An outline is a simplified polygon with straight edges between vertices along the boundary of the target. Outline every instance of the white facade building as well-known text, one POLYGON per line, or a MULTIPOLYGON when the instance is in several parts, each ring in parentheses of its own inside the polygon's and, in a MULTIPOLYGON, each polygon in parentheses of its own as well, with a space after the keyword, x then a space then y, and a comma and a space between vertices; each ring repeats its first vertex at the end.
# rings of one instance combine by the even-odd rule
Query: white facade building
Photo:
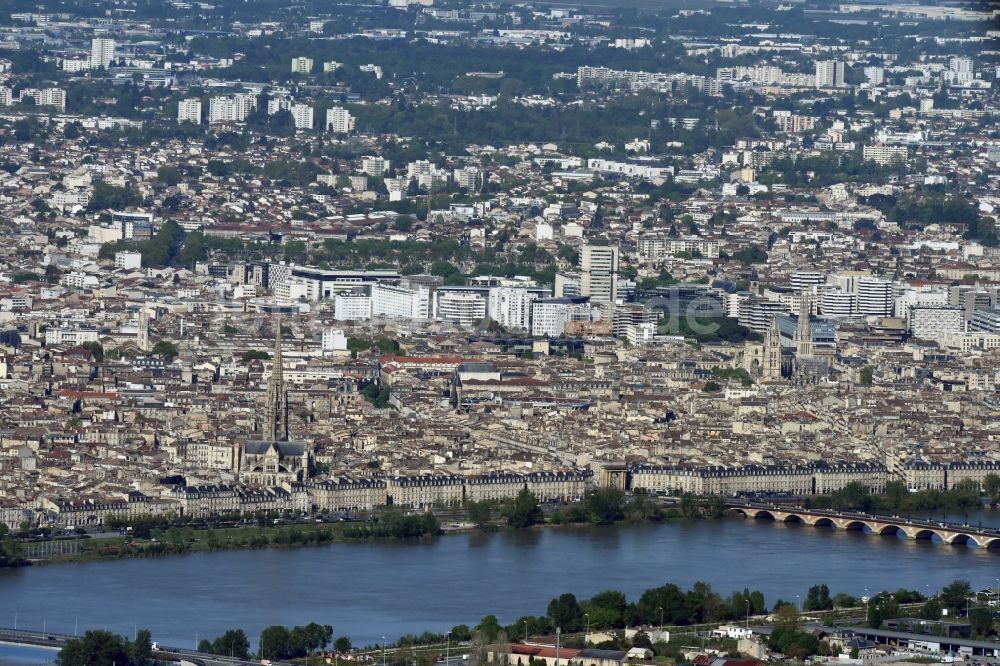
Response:
POLYGON ((487 299, 480 293, 476 291, 442 290, 438 292, 437 307, 437 319, 456 322, 462 326, 471 327, 483 320, 487 314, 487 299))
POLYGON ((911 309, 910 327, 912 335, 917 338, 938 342, 942 342, 950 336, 965 332, 965 324, 964 309, 959 307, 922 307, 918 306, 911 309))
POLYGON ((893 286, 890 281, 872 277, 859 277, 855 283, 857 291, 857 312, 862 315, 889 316, 893 314, 893 286))
POLYGON ((488 317, 510 330, 530 330, 531 302, 536 299, 536 295, 530 292, 526 288, 512 287, 494 287, 489 290, 488 303, 488 317))
POLYGON ((372 307, 372 300, 370 296, 362 294, 349 293, 336 295, 334 300, 335 304, 335 318, 339 321, 362 321, 371 319, 372 307))
POLYGON ((115 253, 115 265, 116 269, 131 270, 136 269, 140 269, 142 264, 142 257, 141 253, 132 251, 120 251, 115 253))
POLYGON ((90 64, 92 69, 107 69, 114 60, 115 56, 116 44, 114 39, 102 38, 93 38, 91 44, 91 49, 90 64))
POLYGON ((377 284, 372 287, 371 298, 371 309, 373 317, 380 317, 414 319, 428 319, 430 315, 430 290, 425 286, 418 286, 413 289, 401 286, 385 284, 377 284))
POLYGON ((815 84, 817 88, 840 87, 844 86, 845 76, 845 66, 843 61, 817 61, 815 67, 815 84))
POLYGON ((202 103, 200 99, 183 99, 178 102, 178 108, 177 119, 179 123, 188 122, 200 125, 202 116, 202 103))
POLYGON ((531 302, 531 332, 532 336, 551 337, 557 337, 563 334, 567 323, 572 322, 590 322, 594 320, 594 308, 586 303, 580 303, 568 298, 558 298, 540 299, 531 302))
POLYGON ((617 299, 617 276, 619 256, 619 249, 615 246, 602 246, 584 245, 581 251, 580 258, 580 265, 582 273, 581 286, 582 295, 590 297, 592 303, 614 303, 617 299))
MULTIPOLYGON (((341 107, 332 107, 326 111, 326 115, 325 128, 329 131, 336 133, 345 134, 350 133, 355 128, 355 119, 350 112, 341 107)), ((381 175, 381 173, 377 174, 373 174, 369 173, 368 175, 381 175)))

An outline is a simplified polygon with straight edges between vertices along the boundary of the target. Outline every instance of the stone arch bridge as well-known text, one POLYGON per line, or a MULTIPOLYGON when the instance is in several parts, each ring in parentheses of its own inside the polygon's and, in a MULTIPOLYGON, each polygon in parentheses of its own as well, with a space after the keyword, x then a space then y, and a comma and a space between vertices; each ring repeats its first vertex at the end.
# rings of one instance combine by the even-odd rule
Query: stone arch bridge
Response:
POLYGON ((878 516, 867 514, 809 509, 791 506, 750 503, 728 502, 727 506, 729 510, 749 518, 788 523, 798 523, 818 527, 828 527, 844 530, 868 531, 873 535, 897 536, 901 534, 910 539, 932 540, 936 536, 944 545, 972 545, 1000 552, 1000 530, 953 523, 913 520, 892 516, 878 516))

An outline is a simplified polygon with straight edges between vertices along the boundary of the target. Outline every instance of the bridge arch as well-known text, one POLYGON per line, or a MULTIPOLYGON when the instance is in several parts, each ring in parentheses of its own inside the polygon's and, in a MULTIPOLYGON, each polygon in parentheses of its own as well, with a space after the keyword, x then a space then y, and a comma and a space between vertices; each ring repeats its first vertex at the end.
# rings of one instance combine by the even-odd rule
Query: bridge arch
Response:
POLYGON ((945 542, 949 545, 960 546, 967 546, 970 542, 978 546, 978 544, 972 536, 959 533, 951 537, 951 539, 945 542))
POLYGON ((835 523, 831 518, 823 516, 815 519, 812 524, 815 527, 826 527, 835 528, 835 523))
POLYGON ((843 524, 843 529, 849 531, 864 531, 865 529, 870 527, 865 521, 859 520, 849 520, 843 524))
POLYGON ((931 540, 936 536, 943 541, 945 541, 938 532, 932 529, 924 528, 916 528, 910 534, 911 538, 918 540, 931 540))
POLYGON ((903 529, 896 525, 883 525, 877 532, 878 535, 883 536, 897 536, 901 533, 905 533, 903 529))
POLYGON ((804 518, 798 514, 794 513, 788 513, 782 520, 783 523, 790 524, 807 524, 804 518))
POLYGON ((985 536, 977 537, 973 536, 968 539, 980 548, 1000 550, 1000 537, 989 537, 985 536))

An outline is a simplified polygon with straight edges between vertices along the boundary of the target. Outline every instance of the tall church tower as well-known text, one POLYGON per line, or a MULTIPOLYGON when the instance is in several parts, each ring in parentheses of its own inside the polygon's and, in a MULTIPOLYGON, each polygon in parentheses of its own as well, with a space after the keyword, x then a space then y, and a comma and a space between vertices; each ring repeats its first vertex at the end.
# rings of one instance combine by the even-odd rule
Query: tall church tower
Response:
POLYGON ((281 339, 282 331, 280 315, 277 319, 272 368, 272 376, 268 387, 266 399, 267 404, 266 415, 263 432, 263 440, 272 442, 279 441, 288 441, 288 413, 287 394, 283 383, 282 352, 282 343, 281 339))
POLYGON ((765 336, 764 347, 764 356, 761 371, 762 378, 766 380, 775 380, 781 378, 782 363, 781 354, 781 337, 777 317, 774 317, 770 328, 765 336))
POLYGON ((137 344, 140 350, 144 352, 150 352, 149 337, 149 314, 144 308, 138 312, 138 321, 137 344))
POLYGON ((811 305, 811 300, 809 295, 804 291, 800 294, 799 314, 798 321, 794 337, 797 359, 809 357, 813 356, 813 345, 811 325, 810 321, 811 305))

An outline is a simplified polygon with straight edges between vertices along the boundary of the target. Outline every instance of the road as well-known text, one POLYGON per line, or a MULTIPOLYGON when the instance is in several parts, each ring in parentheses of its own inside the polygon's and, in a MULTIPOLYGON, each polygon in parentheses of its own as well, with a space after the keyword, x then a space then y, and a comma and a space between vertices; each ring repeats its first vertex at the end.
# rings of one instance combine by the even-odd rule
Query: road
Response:
MULTIPOLYGON (((185 661, 201 666, 260 666, 260 660, 247 660, 211 655, 191 650, 160 645, 153 655, 159 659, 178 662, 185 661)), ((0 642, 26 646, 37 646, 59 649, 75 637, 69 635, 46 632, 19 630, 7 628, 0 628, 0 642)), ((281 662, 273 661, 273 666, 288 666, 281 662)))

